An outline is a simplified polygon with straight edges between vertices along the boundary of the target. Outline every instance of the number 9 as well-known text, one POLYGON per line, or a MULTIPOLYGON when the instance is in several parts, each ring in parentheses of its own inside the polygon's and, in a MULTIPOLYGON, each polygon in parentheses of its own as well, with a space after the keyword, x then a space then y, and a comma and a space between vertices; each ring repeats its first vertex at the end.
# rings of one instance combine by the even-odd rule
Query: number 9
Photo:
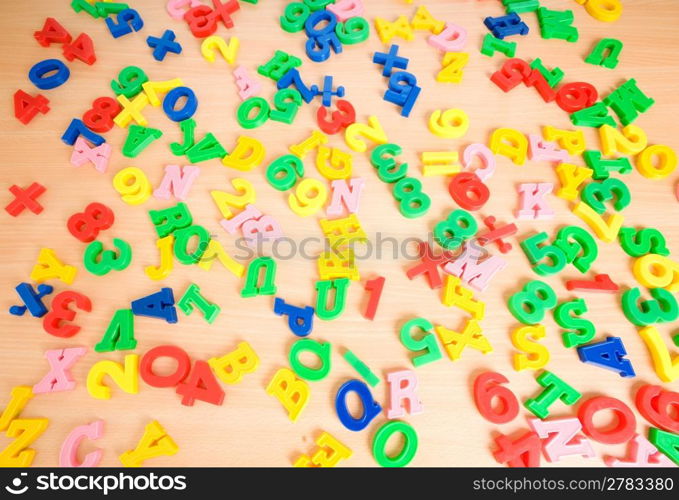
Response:
POLYGON ((136 167, 128 167, 119 171, 113 179, 114 188, 120 193, 124 202, 131 205, 137 205, 142 204, 150 197, 152 190, 148 179, 145 173, 140 169, 136 167))

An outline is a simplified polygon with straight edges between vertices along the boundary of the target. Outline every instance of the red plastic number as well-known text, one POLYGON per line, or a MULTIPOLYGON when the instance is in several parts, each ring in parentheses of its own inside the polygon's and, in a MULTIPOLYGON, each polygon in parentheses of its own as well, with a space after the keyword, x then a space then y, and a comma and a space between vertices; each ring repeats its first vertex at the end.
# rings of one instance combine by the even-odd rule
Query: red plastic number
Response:
POLYGON ((190 358, 184 350, 174 346, 164 345, 153 348, 147 352, 143 357, 140 364, 140 373, 141 377, 148 385, 159 388, 174 387, 185 379, 189 372, 191 363, 190 358), (158 375, 153 372, 153 365, 156 360, 161 357, 172 358, 176 363, 176 367, 173 373, 166 375, 158 375))
POLYGON ((496 72, 491 77, 491 81, 492 81, 505 92, 507 92, 522 83, 532 72, 532 70, 527 62, 521 59, 514 58, 506 60, 502 68, 496 72))
POLYGON ((93 42, 89 35, 85 33, 81 33, 72 43, 68 43, 63 46, 63 55, 68 61, 72 61, 76 58, 82 61, 88 65, 92 65, 96 61, 96 57, 93 42))
POLYGON ((518 415, 519 409, 518 401, 515 395, 507 388, 500 385, 510 382, 505 376, 499 373, 493 372, 485 372, 476 378, 474 384, 474 401, 481 415, 489 421, 498 424, 506 423, 512 420, 518 415), (497 407, 493 408, 493 398, 497 398, 501 404, 497 407))
POLYGON ((80 326, 64 323, 73 321, 76 316, 76 312, 68 308, 70 303, 75 302, 76 307, 83 311, 90 312, 92 308, 90 299, 84 295, 74 291, 64 291, 55 296, 51 304, 52 309, 43 319, 43 326, 46 332, 55 336, 64 338, 71 337, 80 331, 80 326))
POLYGON ((328 112, 328 108, 321 106, 317 112, 317 119, 319 127, 325 134, 334 134, 351 124, 355 122, 355 110, 352 104, 345 100, 338 100, 336 103, 337 111, 333 111, 330 115, 330 120, 327 119, 328 112))
POLYGON ((380 300, 385 281, 385 277, 380 277, 367 281, 365 285, 365 289, 370 295, 364 315, 365 319, 373 320, 380 300))
POLYGON ((585 82, 573 82, 562 86, 556 94, 556 101, 560 108, 569 113, 575 112, 591 106, 595 103, 598 97, 598 92, 596 88, 590 84, 585 82))
POLYGON ((556 96, 556 92, 550 86, 545 78, 539 70, 533 70, 531 73, 524 81, 527 87, 534 87, 540 95, 545 102, 551 102, 555 100, 556 96))
POLYGON ((68 220, 67 226, 70 233, 79 240, 86 243, 90 242, 97 238, 100 231, 110 228, 114 222, 114 214, 112 210, 99 202, 95 202, 88 205, 84 212, 74 214, 68 220))
POLYGON ((449 185, 449 192, 454 201, 461 207, 467 210, 478 210, 489 200, 490 192, 488 188, 475 173, 469 172, 464 172, 454 175, 449 185))
POLYGON ((213 0, 214 11, 210 15, 214 20, 215 24, 221 20, 224 24, 226 28, 231 28, 235 25, 230 15, 239 10, 240 6, 237 0, 229 0, 223 4, 218 0, 213 0))
POLYGON ((184 14, 183 18, 187 23, 194 37, 200 38, 204 38, 214 33, 217 28, 217 20, 211 15, 213 11, 209 6, 204 5, 200 5, 190 9, 184 14))
POLYGON ((193 370, 187 380, 177 386, 176 392, 183 396, 181 403, 187 406, 192 406, 196 399, 201 400, 216 405, 221 405, 225 395, 207 362, 199 360, 195 362, 193 370))
POLYGON ((95 132, 104 133, 112 129, 114 125, 113 118, 120 112, 121 108, 120 104, 114 99, 110 97, 101 97, 94 100, 92 108, 84 113, 83 118, 83 123, 89 128, 95 132))
POLYGON ((619 400, 611 397, 600 396, 591 398, 582 404, 578 411, 578 417, 581 422, 584 434, 599 442, 607 444, 617 444, 629 441, 634 436, 636 427, 636 420, 634 414, 626 404, 619 400), (602 410, 612 410, 616 415, 617 419, 617 423, 615 427, 611 429, 602 430, 595 427, 593 420, 594 414, 602 410))
POLYGON ((501 434, 494 440, 499 448, 494 453, 494 457, 498 463, 505 463, 510 467, 539 467, 542 444, 541 440, 536 433, 529 431, 513 441, 507 436, 501 434))
POLYGON ((663 389, 662 387, 654 385, 645 385, 640 388, 636 394, 635 401, 638 410, 644 418, 654 425, 671 432, 679 434, 679 401, 679 393, 663 389), (672 413, 673 405, 676 410, 672 413))
POLYGON ((50 17, 45 20, 42 30, 34 32, 34 37, 42 47, 49 47, 53 43, 58 43, 62 44, 70 42, 72 37, 66 29, 57 21, 53 18, 50 17))
POLYGON ((50 109, 48 105, 49 101, 48 99, 39 94, 33 97, 22 90, 17 90, 14 95, 14 107, 15 117, 24 124, 28 124, 33 119, 37 113, 46 114, 50 109))

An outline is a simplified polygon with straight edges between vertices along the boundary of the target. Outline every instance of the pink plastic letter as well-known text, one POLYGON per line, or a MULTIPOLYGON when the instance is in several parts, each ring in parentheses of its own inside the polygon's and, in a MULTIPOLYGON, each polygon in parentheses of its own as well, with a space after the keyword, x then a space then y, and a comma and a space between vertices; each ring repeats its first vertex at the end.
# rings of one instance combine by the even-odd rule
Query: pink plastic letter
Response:
POLYGON ((103 450, 97 449, 87 454, 81 464, 77 459, 78 448, 83 439, 87 438, 91 440, 95 440, 101 438, 103 434, 104 423, 103 419, 76 427, 67 437, 62 445, 60 452, 59 465, 62 467, 96 467, 102 459, 103 454, 103 450))

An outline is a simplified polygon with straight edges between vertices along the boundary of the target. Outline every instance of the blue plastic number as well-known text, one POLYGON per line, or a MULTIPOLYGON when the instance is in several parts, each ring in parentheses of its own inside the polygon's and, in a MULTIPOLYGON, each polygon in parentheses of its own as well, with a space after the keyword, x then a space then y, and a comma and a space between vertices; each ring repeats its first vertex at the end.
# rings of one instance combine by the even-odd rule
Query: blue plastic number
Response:
POLYGON ((314 38, 310 38, 306 43, 306 54, 313 62, 322 62, 326 60, 330 57, 330 48, 332 48, 335 53, 342 53, 342 45, 335 33, 329 33, 314 38))
POLYGON ((49 90, 60 86, 66 82, 70 76, 70 71, 66 65, 61 61, 57 59, 48 59, 36 63, 29 71, 29 78, 36 87, 43 90, 49 90), (55 74, 48 75, 50 72, 55 74))
POLYGON ((116 22, 111 18, 106 18, 105 21, 110 32, 113 37, 116 38, 126 35, 134 31, 138 31, 142 29, 144 24, 142 18, 136 10, 132 9, 126 9, 119 12, 116 18, 117 22, 116 22))
POLYGON ((93 132, 79 119, 73 119, 62 136, 62 141, 68 145, 73 145, 76 141, 78 137, 82 135, 85 139, 98 146, 105 142, 105 138, 102 136, 93 132))
POLYGON ((163 101, 163 109, 169 119, 176 122, 180 122, 191 118, 195 113, 197 109, 198 101, 194 92, 189 87, 176 87, 167 93, 163 101), (183 97, 187 98, 186 99, 183 106, 180 110, 175 109, 178 100, 183 97))
POLYGON ((334 33, 337 22, 337 18, 332 12, 325 10, 318 10, 310 15, 304 24, 306 33, 309 38, 315 38, 332 32, 334 33), (318 29, 315 27, 322 22, 328 22, 322 28, 318 29))

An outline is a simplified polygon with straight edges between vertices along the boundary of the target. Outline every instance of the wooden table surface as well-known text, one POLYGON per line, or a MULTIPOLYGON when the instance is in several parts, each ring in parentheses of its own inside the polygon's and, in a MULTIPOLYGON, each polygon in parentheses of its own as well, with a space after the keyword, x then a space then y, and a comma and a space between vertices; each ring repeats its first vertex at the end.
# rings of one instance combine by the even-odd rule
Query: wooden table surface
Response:
MULTIPOLYGON (((172 155, 167 144, 180 139, 179 129, 157 108, 145 110, 150 126, 162 129, 164 135, 134 160, 120 153, 126 132, 117 127, 105 135, 114 150, 107 172, 99 173, 90 165, 77 168, 69 163, 71 151, 59 138, 73 117, 81 117, 96 97, 113 95, 108 83, 127 65, 142 66, 153 81, 179 77, 198 94, 197 132, 213 132, 228 151, 243 133, 260 139, 268 150, 262 166, 245 173, 224 167, 217 159, 205 162, 187 200, 194 218, 235 255, 235 239, 219 226, 220 215, 208 192, 213 189, 230 190, 230 180, 242 176, 257 188, 256 207, 277 218, 289 238, 322 237, 318 220, 325 217, 324 210, 303 220, 289 210, 286 194, 273 190, 265 180, 265 166, 315 129, 317 102, 302 108, 293 125, 270 122, 256 130, 244 131, 235 120, 239 100, 230 65, 220 59, 211 65, 200 56, 200 40, 193 37, 184 23, 168 17, 163 0, 130 2, 144 17, 144 30, 113 40, 103 21, 73 12, 66 1, 34 0, 29 4, 5 1, 0 25, 0 46, 3 56, 0 103, 3 205, 12 199, 6 188, 40 182, 48 191, 39 199, 46 209, 39 216, 26 212, 15 219, 1 210, 2 310, 17 303, 14 286, 28 279, 41 247, 53 248, 63 261, 79 268, 73 286, 54 281, 55 293, 68 289, 85 293, 93 302, 93 311, 76 315, 81 332, 65 340, 47 334, 37 318, 0 315, 0 403, 6 405, 12 386, 36 384, 48 370, 45 350, 86 345, 88 352, 71 370, 78 386, 73 391, 35 395, 21 416, 50 418, 49 428, 35 443, 35 466, 56 466, 62 442, 73 428, 100 418, 106 421, 103 438, 82 443, 81 455, 97 447, 104 450, 103 466, 117 466, 119 454, 136 446, 147 423, 156 418, 180 446, 179 454, 146 462, 155 466, 288 466, 302 453, 310 453, 320 432, 326 430, 354 451, 346 466, 373 466, 372 436, 387 419, 383 413, 359 434, 344 429, 335 413, 334 402, 338 386, 357 375, 340 355, 349 348, 383 379, 372 393, 385 408, 388 403, 387 372, 414 368, 398 338, 402 323, 418 316, 456 331, 468 317, 461 309, 443 307, 437 290, 430 290, 422 276, 410 282, 404 273, 414 262, 390 254, 359 261, 361 281, 351 283, 344 315, 335 321, 315 321, 312 338, 333 343, 331 375, 311 384, 311 399, 297 422, 290 421, 280 403, 264 391, 275 371, 288 365, 288 351, 296 338, 273 309, 273 297, 240 298, 242 281, 217 264, 209 271, 179 264, 163 283, 151 281, 142 270, 157 261, 156 236, 147 211, 175 204, 152 198, 142 206, 125 205, 111 183, 116 172, 131 165, 144 169, 154 187, 160 183, 165 165, 189 161, 172 155), (179 323, 170 326, 158 319, 135 317, 136 354, 162 344, 180 345, 194 359, 207 359, 230 352, 240 341, 248 341, 260 357, 260 368, 235 386, 223 386, 226 394, 222 407, 200 402, 184 407, 173 389, 155 389, 140 381, 139 394, 126 394, 114 386, 111 400, 92 399, 84 384, 92 364, 105 359, 121 361, 128 352, 94 353, 114 310, 129 307, 130 301, 169 285, 179 298, 190 282, 199 285, 205 297, 223 307, 219 318, 209 326, 199 314, 179 315, 179 323), (39 60, 62 57, 58 46, 43 48, 32 38, 46 17, 54 17, 74 35, 87 31, 96 44, 97 62, 92 66, 72 61, 70 80, 60 88, 39 92, 49 97, 51 110, 25 126, 13 117, 12 96, 17 88, 36 94, 27 71, 39 60), (107 245, 117 236, 133 245, 133 262, 127 269, 98 278, 82 267, 83 244, 71 237, 66 227, 67 218, 95 200, 113 208, 116 224, 99 238, 107 245), (160 36, 165 29, 174 30, 184 52, 155 62, 145 40, 149 35, 160 36), (380 275, 387 279, 375 321, 363 319, 364 281, 380 275)), ((373 32, 367 42, 349 47, 323 64, 312 63, 304 54, 305 35, 284 33, 277 22, 286 1, 262 0, 257 6, 243 3, 231 31, 221 26, 217 34, 241 39, 237 62, 252 73, 279 48, 302 57, 304 80, 318 83, 326 73, 344 86, 361 122, 376 114, 392 142, 403 146, 402 158, 433 200, 427 215, 413 220, 401 217, 389 188, 377 178, 366 153, 353 153, 354 175, 366 180, 358 218, 369 237, 422 238, 455 207, 447 191, 448 177, 423 177, 418 155, 425 151, 460 150, 472 142, 488 143, 491 131, 503 126, 538 135, 544 125, 571 129, 568 114, 523 86, 505 95, 489 79, 505 56, 485 57, 478 52, 484 35, 483 17, 503 15, 501 1, 426 1, 434 17, 466 27, 470 60, 460 84, 436 83, 441 56, 419 31, 411 42, 395 38, 423 90, 409 119, 381 98, 387 84, 371 55, 385 48, 374 32, 374 17, 412 16, 418 4, 395 0, 364 1, 373 32), (471 123, 466 136, 452 140, 435 137, 426 126, 434 109, 463 108, 471 123)), ((506 308, 507 299, 528 280, 537 279, 517 243, 538 231, 554 234, 561 225, 584 225, 564 200, 551 195, 548 200, 557 215, 549 221, 521 221, 504 269, 480 297, 487 305, 482 326, 495 351, 486 355, 468 348, 456 363, 445 358, 416 369, 424 412, 404 418, 417 430, 420 445, 412 466, 491 466, 494 433, 511 433, 527 428, 525 407, 514 421, 499 426, 482 419, 471 397, 471 383, 481 371, 495 370, 509 377, 509 386, 521 401, 540 393, 533 371, 513 371, 510 332, 519 325, 506 308)), ((573 10, 580 37, 578 43, 541 39, 535 14, 522 14, 532 33, 518 38, 517 57, 541 60, 566 71, 565 81, 591 81, 604 96, 630 77, 657 103, 635 122, 648 133, 649 143, 677 148, 679 3, 673 0, 627 0, 621 20, 611 24, 594 20, 574 1, 542 0, 543 6, 573 10), (595 42, 606 36, 624 41, 620 65, 613 71, 583 63, 595 42)), ((566 349, 551 314, 544 320, 551 360, 547 367, 587 397, 606 394, 634 406, 633 395, 642 382, 678 388, 659 381, 644 343, 622 313, 619 294, 584 294, 600 341, 610 335, 622 337, 638 376, 628 379, 579 361, 575 349, 566 349)), ((657 227, 663 231, 673 254, 679 253, 679 222, 675 189, 677 173, 657 182, 643 177, 636 170, 625 178, 634 199, 625 212, 625 225, 657 227)), ((490 214, 511 223, 518 205, 517 185, 523 182, 553 182, 559 185, 553 164, 529 161, 522 167, 498 156, 498 170, 488 182, 492 195, 476 219, 490 214)), ((295 305, 315 305, 316 261, 298 257, 278 261, 277 295, 295 305)), ((636 284, 631 272, 631 260, 617 244, 598 241, 600 254, 589 274, 606 272, 625 289, 636 284)), ((596 459, 566 458, 559 465, 601 466, 605 455, 624 456, 626 446, 595 443, 596 459)), ((562 301, 574 298, 563 282, 581 275, 572 266, 547 279, 562 301)), ((595 129, 584 129, 590 150, 601 148, 595 129)), ((551 413, 556 416, 574 415, 576 408, 557 403, 551 413)), ((273 95, 274 81, 258 76, 265 99, 273 95)), ((647 435, 648 424, 636 411, 638 432, 647 435)), ((330 138, 329 144, 348 150, 341 134, 330 138)), ((668 344, 676 324, 659 326, 668 344)), ((324 180, 307 159, 307 176, 324 180)), ((1 436, 0 447, 11 441, 1 436)))

